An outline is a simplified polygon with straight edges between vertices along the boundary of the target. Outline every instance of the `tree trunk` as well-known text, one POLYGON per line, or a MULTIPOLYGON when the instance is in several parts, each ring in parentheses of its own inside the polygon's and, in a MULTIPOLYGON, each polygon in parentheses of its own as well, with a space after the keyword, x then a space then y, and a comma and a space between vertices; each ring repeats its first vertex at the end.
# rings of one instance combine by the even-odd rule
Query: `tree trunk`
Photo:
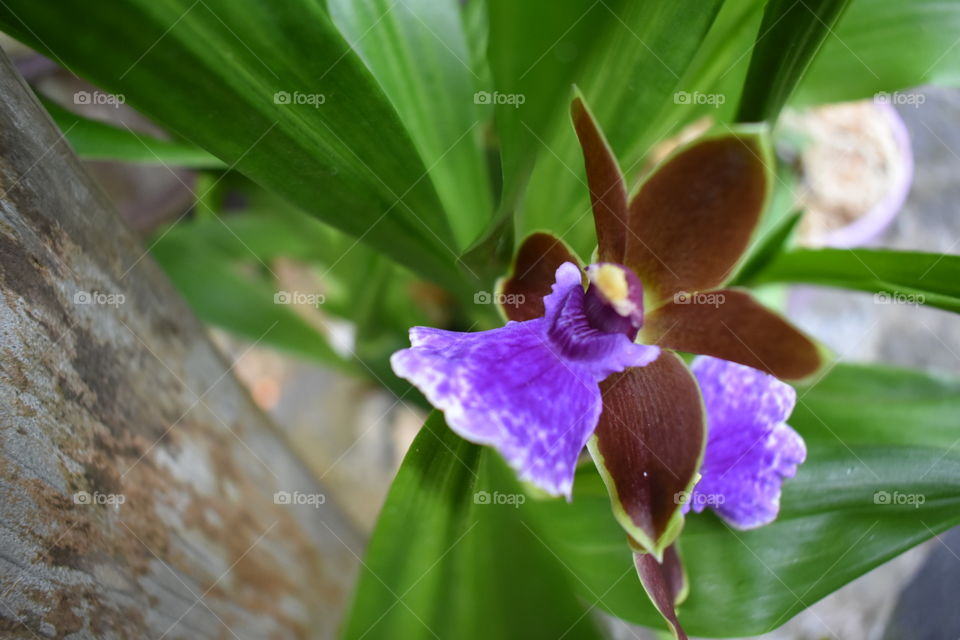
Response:
POLYGON ((0 53, 0 436, 0 637, 9 638, 314 638, 333 636, 347 601, 357 566, 358 540, 330 500, 230 373, 232 367, 210 344, 197 320, 81 167, 73 152, 7 59, 0 53))

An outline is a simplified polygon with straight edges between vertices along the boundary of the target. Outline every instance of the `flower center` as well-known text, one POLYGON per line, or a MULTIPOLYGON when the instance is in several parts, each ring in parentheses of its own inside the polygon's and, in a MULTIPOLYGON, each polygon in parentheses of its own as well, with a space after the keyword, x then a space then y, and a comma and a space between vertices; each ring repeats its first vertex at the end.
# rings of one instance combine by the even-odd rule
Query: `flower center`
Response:
POLYGON ((629 298, 629 287, 624 269, 618 265, 605 263, 596 266, 596 268, 588 270, 588 277, 591 282, 621 316, 628 317, 634 307, 629 298))
POLYGON ((586 294, 586 312, 593 326, 603 331, 624 333, 633 339, 643 323, 643 289, 639 278, 629 268, 613 263, 597 263, 587 266, 586 270, 590 284, 586 294))

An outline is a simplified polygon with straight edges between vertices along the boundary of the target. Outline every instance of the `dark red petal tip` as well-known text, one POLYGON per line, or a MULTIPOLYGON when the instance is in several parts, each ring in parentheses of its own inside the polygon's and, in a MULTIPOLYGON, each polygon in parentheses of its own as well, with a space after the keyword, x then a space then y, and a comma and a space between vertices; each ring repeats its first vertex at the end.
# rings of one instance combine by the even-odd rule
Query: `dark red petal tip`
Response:
POLYGON ((571 112, 574 126, 582 148, 587 179, 593 211, 598 242, 598 254, 601 261, 623 263, 628 220, 628 205, 625 181, 616 159, 595 120, 579 94, 572 103, 571 112))

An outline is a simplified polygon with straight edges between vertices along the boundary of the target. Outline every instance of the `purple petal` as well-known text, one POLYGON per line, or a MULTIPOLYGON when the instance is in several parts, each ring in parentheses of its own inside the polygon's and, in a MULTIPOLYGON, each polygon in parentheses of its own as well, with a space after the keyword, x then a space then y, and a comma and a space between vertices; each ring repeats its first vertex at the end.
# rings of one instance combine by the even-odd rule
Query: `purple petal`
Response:
POLYGON ((476 333, 461 333, 421 327, 410 329, 412 347, 395 353, 390 360, 395 373, 416 385, 434 406, 444 411, 447 424, 462 437, 474 442, 495 447, 524 480, 534 483, 551 494, 570 497, 576 461, 600 416, 601 398, 598 383, 610 374, 632 366, 644 366, 658 357, 659 348, 632 343, 625 335, 594 330, 584 312, 584 294, 580 270, 569 262, 558 268, 551 294, 544 298, 545 317, 522 322, 511 322, 502 328, 476 333))
POLYGON ((796 398, 794 389, 772 376, 749 367, 709 356, 700 356, 693 362, 692 369, 699 383, 707 412, 708 440, 701 472, 702 476, 684 507, 699 512, 709 506, 730 524, 741 529, 755 528, 772 522, 778 514, 781 488, 784 479, 795 475, 797 466, 805 460, 806 452, 803 440, 785 421, 793 410, 796 398))

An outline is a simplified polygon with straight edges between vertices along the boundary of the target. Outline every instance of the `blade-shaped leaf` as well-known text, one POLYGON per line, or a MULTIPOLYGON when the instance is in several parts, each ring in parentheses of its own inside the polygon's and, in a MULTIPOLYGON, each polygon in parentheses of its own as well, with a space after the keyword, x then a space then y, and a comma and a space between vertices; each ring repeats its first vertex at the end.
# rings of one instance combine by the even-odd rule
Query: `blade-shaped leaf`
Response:
POLYGON ((256 343, 262 343, 350 371, 354 371, 352 365, 337 354, 329 345, 328 338, 275 296, 277 292, 240 275, 228 261, 210 251, 196 239, 184 234, 169 234, 152 246, 151 253, 198 316, 206 322, 232 332, 256 343))
POLYGON ((63 132, 79 157, 94 160, 112 160, 135 163, 168 165, 191 168, 221 168, 225 166, 223 162, 209 153, 190 144, 159 139, 152 136, 84 117, 70 111, 49 100, 42 100, 45 108, 63 132))
MULTIPOLYGON (((694 105, 684 104, 678 91, 692 92, 706 90, 696 80, 686 75, 722 3, 714 0, 657 0, 644 2, 629 2, 617 7, 607 3, 616 20, 600 44, 603 50, 596 59, 568 81, 576 83, 584 95, 630 182, 635 181, 643 168, 640 161, 666 130, 678 126, 684 112, 694 105)), ((541 152, 526 192, 518 225, 521 233, 547 229, 560 235, 584 256, 590 254, 596 244, 590 212, 590 203, 580 146, 573 129, 565 121, 549 135, 542 138, 541 152)), ((714 52, 706 58, 715 63, 714 52)), ((718 40, 726 44, 727 37, 718 40)))
POLYGON ((568 0, 560 3, 547 0, 488 0, 489 21, 488 60, 495 86, 487 88, 483 101, 495 105, 497 134, 500 141, 504 182, 502 206, 510 210, 528 178, 537 154, 546 153, 544 142, 566 112, 572 85, 578 81, 580 72, 606 43, 606 35, 616 22, 616 11, 624 4, 623 0, 600 2, 592 0, 568 0))
POLYGON ((948 451, 956 445, 960 435, 956 419, 960 408, 960 379, 889 367, 870 365, 840 364, 832 369, 821 379, 810 385, 798 387, 798 403, 789 422, 801 432, 805 438, 833 442, 841 441, 849 445, 879 443, 887 445, 907 445, 935 447, 948 451))
POLYGON ((919 252, 867 249, 799 249, 779 255, 751 279, 750 284, 779 283, 803 283, 873 292, 878 303, 925 304, 960 313, 960 256, 919 252))
MULTIPOLYGON (((934 83, 955 86, 960 83, 960 48, 956 43, 960 27, 960 4, 938 0, 855 0, 839 22, 834 33, 830 34, 800 85, 793 102, 803 104, 846 101, 872 97, 879 93, 934 83)), ((879 94, 878 101, 890 97, 879 94)))
POLYGON ((741 122, 775 121, 780 111, 791 95, 822 44, 851 0, 769 0, 753 50, 749 68, 740 101, 737 119, 741 122))
POLYGON ((767 266, 775 257, 787 250, 802 216, 802 212, 796 212, 784 216, 774 224, 770 230, 761 238, 757 241, 747 255, 729 286, 735 286, 748 281, 767 266))
POLYGON ((342 33, 362 57, 399 113, 428 169, 461 246, 465 246, 479 234, 492 213, 491 190, 479 144, 481 130, 479 114, 474 99, 474 87, 479 80, 472 68, 458 5, 455 0, 328 0, 331 16, 342 33))
POLYGON ((345 638, 471 638, 512 637, 551 640, 559 637, 596 640, 600 638, 583 604, 577 601, 570 586, 571 577, 566 574, 526 521, 521 508, 526 499, 506 466, 491 453, 461 439, 446 427, 440 413, 433 414, 414 442, 394 482, 368 548, 345 634, 345 638))
POLYGON ((359 58, 351 51, 318 1, 261 3, 254 0, 168 0, 119 0, 108 5, 68 1, 54 7, 25 0, 12 0, 0 6, 0 27, 106 89, 115 93, 178 136, 197 145, 321 219, 371 244, 424 276, 452 287, 458 286, 453 238, 435 191, 418 154, 395 111, 359 58))

